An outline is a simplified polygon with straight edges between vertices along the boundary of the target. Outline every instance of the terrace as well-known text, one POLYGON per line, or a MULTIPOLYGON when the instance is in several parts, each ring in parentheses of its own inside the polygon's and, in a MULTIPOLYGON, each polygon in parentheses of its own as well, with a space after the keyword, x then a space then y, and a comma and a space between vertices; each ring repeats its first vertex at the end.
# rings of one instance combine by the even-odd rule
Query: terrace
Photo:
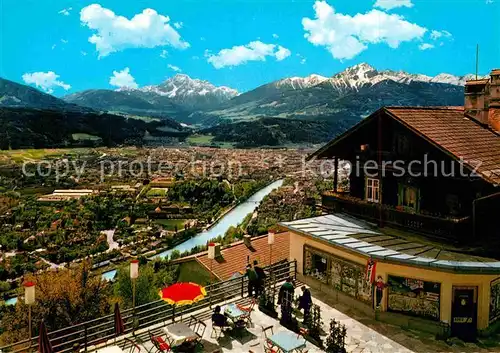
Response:
POLYGON ((382 205, 368 202, 345 193, 337 192, 325 192, 322 196, 322 203, 325 208, 332 212, 342 212, 373 222, 382 222, 382 224, 410 230, 420 233, 429 234, 437 238, 456 239, 463 240, 471 233, 471 222, 470 217, 448 217, 438 216, 410 211, 398 206, 382 205))
MULTIPOLYGON (((115 336, 114 319, 112 315, 47 334, 55 352, 158 352, 149 335, 165 337, 165 329, 174 323, 183 322, 197 334, 197 339, 203 344, 191 351, 204 352, 268 352, 265 347, 267 339, 276 334, 288 335, 306 344, 293 352, 321 352, 324 351, 281 325, 278 320, 267 315, 256 307, 250 314, 251 322, 240 331, 226 332, 217 339, 214 333, 211 320, 212 307, 219 305, 224 309, 232 303, 248 305, 250 300, 245 298, 247 285, 246 278, 242 277, 215 284, 207 288, 207 297, 191 306, 173 307, 160 300, 136 308, 134 316, 133 310, 124 310, 122 313, 125 329, 124 335, 115 336), (270 327, 273 329, 263 330, 270 327)), ((313 297, 313 303, 319 307, 323 320, 322 330, 327 333, 330 321, 333 317, 347 328, 346 345, 347 352, 412 352, 406 348, 317 299, 313 297)), ((277 263, 267 270, 274 274, 276 294, 284 278, 296 275, 296 261, 277 263)), ((2 352, 22 352, 37 351, 38 337, 31 339, 31 349, 29 340, 0 348, 2 352)), ((301 293, 300 284, 296 284, 295 297, 301 293)), ((184 351, 179 349, 173 351, 184 351)))

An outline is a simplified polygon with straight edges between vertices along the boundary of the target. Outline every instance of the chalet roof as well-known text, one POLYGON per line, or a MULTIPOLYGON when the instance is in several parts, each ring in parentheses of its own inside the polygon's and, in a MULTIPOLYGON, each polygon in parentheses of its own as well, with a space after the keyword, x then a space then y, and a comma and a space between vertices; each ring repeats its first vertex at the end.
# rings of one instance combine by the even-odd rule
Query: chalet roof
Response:
POLYGON ((493 69, 490 74, 491 75, 500 75, 500 69, 493 69))
MULTIPOLYGON (((252 249, 250 249, 241 241, 233 243, 230 247, 222 250, 222 259, 216 260, 211 264, 206 252, 195 258, 209 270, 211 267, 213 273, 220 279, 224 280, 231 279, 234 274, 239 272, 243 273, 246 269, 248 255, 251 263, 256 259, 262 267, 269 265, 270 255, 270 247, 267 241, 267 235, 263 236, 255 237, 251 239, 252 249)), ((289 233, 279 233, 275 235, 275 242, 272 249, 272 262, 275 263, 284 260, 288 260, 290 250, 289 233)))
POLYGON ((457 161, 462 161, 473 170, 477 167, 477 174, 490 184, 500 184, 500 136, 495 132, 479 124, 472 118, 464 114, 464 107, 385 107, 374 113, 308 157, 308 159, 315 158, 328 158, 328 150, 334 147, 336 143, 346 138, 381 112, 385 113, 457 161))
POLYGON ((356 253, 371 258, 421 267, 439 268, 459 272, 492 273, 500 273, 500 262, 492 259, 471 255, 449 250, 434 243, 416 240, 412 237, 405 238, 403 233, 398 232, 399 236, 392 235, 385 229, 378 228, 356 218, 340 213, 311 218, 279 223, 281 227, 298 234, 305 235, 329 243, 334 247, 356 253))

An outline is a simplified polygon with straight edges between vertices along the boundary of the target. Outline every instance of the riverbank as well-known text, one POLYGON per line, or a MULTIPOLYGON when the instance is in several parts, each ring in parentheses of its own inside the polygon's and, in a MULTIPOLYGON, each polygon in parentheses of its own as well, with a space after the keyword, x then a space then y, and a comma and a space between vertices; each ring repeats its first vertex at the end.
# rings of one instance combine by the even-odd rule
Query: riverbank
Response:
POLYGON ((209 241, 225 234, 228 229, 232 226, 236 226, 242 222, 248 214, 253 212, 259 205, 263 198, 282 185, 285 179, 281 179, 272 182, 252 195, 246 200, 234 206, 223 215, 220 216, 218 220, 214 221, 211 226, 204 231, 197 234, 192 238, 173 248, 159 253, 152 258, 164 258, 170 255, 175 249, 182 253, 188 251, 197 246, 205 245, 209 241))

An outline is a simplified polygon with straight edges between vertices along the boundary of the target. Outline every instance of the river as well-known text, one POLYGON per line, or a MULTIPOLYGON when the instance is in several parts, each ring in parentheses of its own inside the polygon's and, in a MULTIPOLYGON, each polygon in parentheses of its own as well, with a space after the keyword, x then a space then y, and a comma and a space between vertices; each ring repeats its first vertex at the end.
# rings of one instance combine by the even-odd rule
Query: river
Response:
POLYGON ((181 253, 189 250, 199 245, 205 245, 209 240, 225 234, 226 231, 232 226, 236 226, 241 223, 248 214, 253 212, 258 206, 264 197, 283 184, 283 180, 278 180, 263 188, 254 194, 248 199, 234 208, 226 214, 214 225, 207 230, 197 234, 192 238, 178 245, 172 249, 167 250, 155 256, 158 257, 163 258, 171 254, 173 250, 179 250, 181 253))

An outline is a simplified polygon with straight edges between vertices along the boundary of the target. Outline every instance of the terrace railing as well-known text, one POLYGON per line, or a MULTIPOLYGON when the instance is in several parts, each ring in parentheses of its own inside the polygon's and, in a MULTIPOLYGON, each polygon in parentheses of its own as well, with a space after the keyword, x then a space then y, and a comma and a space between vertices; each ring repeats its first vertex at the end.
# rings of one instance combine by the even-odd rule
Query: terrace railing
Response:
MULTIPOLYGON (((191 313, 210 308, 214 304, 245 296, 249 282, 246 276, 219 282, 206 287, 207 296, 193 305, 174 307, 161 300, 154 301, 137 307, 133 309, 122 310, 122 317, 125 328, 125 335, 141 329, 153 326, 165 326, 180 317, 188 317, 191 313)), ((121 339, 115 335, 114 320, 114 315, 109 315, 100 318, 48 333, 54 351, 59 353, 72 352, 76 344, 80 350, 87 352, 89 347, 106 344, 115 339, 121 339)), ((265 268, 274 278, 274 283, 279 283, 289 277, 296 278, 297 268, 297 261, 281 261, 265 268)), ((31 341, 26 340, 0 347, 0 352, 5 353, 35 352, 38 347, 38 337, 33 337, 31 341)))
POLYGON ((392 226, 430 235, 440 238, 445 238, 454 241, 460 241, 470 234, 471 228, 471 221, 470 217, 454 218, 456 217, 438 217, 421 213, 411 212, 386 205, 380 205, 375 203, 371 203, 345 194, 339 193, 326 192, 322 196, 322 203, 324 207, 331 211, 338 212, 344 212, 376 223, 382 221, 383 225, 392 226))

